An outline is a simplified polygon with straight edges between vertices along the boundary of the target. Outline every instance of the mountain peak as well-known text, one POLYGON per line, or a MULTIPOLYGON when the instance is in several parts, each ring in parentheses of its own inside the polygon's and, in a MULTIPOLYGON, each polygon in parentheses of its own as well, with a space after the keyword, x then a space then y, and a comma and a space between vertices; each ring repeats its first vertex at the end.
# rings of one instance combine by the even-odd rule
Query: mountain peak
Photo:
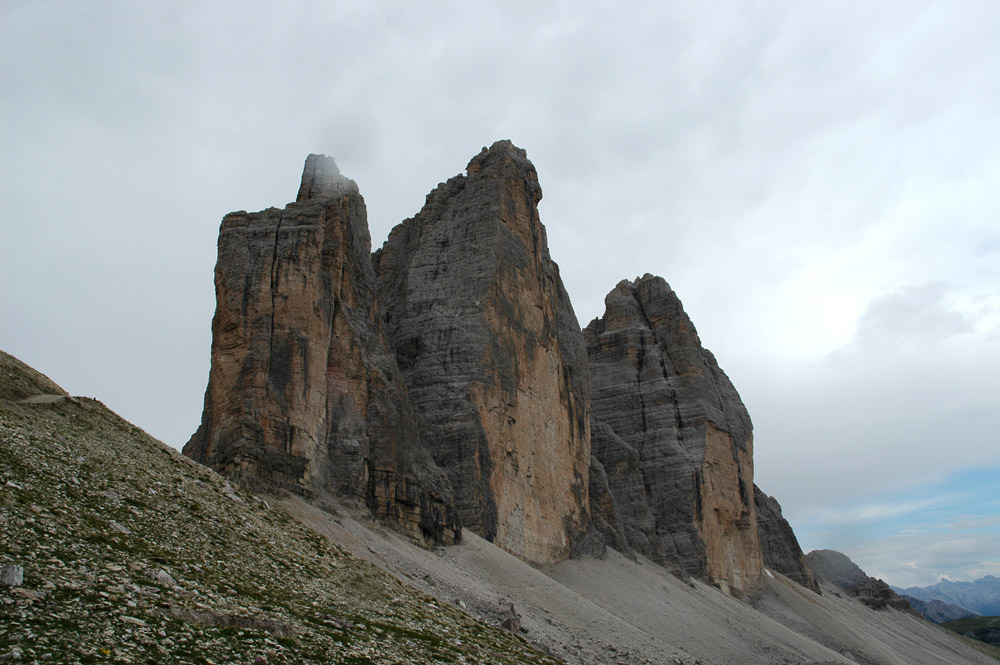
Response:
POLYGON ((528 158, 525 150, 516 146, 509 140, 504 139, 494 142, 489 148, 483 147, 479 154, 473 157, 468 164, 466 170, 468 178, 490 177, 508 180, 523 180, 534 204, 541 200, 542 192, 535 167, 528 158))
POLYGON ((711 354, 704 349, 677 296, 662 278, 647 274, 631 282, 623 280, 605 298, 605 316, 594 320, 584 331, 588 351, 592 386, 592 464, 599 469, 591 490, 605 499, 594 502, 591 511, 609 542, 623 542, 644 556, 688 575, 706 578, 728 592, 743 594, 759 584, 764 575, 753 494, 752 425, 738 394, 711 354))
POLYGON ((525 152, 505 139, 485 148, 468 162, 467 175, 453 177, 430 193, 421 212, 395 228, 374 260, 378 277, 379 302, 422 435, 432 443, 434 457, 451 479, 461 520, 466 528, 528 561, 547 565, 569 557, 588 534, 587 500, 590 457, 589 398, 586 351, 579 325, 551 257, 536 205, 542 196, 536 173, 525 152))
POLYGON ((334 197, 346 192, 352 191, 356 193, 358 189, 354 181, 342 175, 333 157, 320 154, 310 154, 306 159, 296 200, 297 204, 306 200, 334 197))

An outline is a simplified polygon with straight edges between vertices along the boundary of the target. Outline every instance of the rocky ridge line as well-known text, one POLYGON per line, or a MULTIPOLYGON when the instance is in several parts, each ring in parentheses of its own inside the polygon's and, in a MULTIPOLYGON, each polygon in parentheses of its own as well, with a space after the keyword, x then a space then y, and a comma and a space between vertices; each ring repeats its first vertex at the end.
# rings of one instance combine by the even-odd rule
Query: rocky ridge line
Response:
POLYGON ((848 557, 844 554, 833 550, 813 550, 806 555, 809 565, 818 580, 824 581, 841 589, 873 609, 884 609, 889 608, 908 611, 913 611, 908 602, 893 591, 883 580, 870 577, 848 557))

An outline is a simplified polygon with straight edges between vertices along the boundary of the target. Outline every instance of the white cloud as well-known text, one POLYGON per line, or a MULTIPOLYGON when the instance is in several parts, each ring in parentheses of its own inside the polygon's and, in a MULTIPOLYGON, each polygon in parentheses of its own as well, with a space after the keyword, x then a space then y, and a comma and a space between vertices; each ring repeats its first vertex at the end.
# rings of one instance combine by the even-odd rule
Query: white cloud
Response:
POLYGON ((924 586, 934 584, 945 578, 955 581, 971 581, 990 574, 995 575, 1000 566, 996 553, 1000 550, 1000 533, 979 534, 963 537, 959 534, 938 532, 931 534, 892 536, 867 542, 853 548, 850 553, 853 560, 869 575, 880 578, 897 587, 924 586))
POLYGON ((861 353, 870 353, 875 351, 886 353, 932 348, 935 344, 974 330, 974 323, 968 315, 953 308, 947 301, 949 285, 940 283, 929 283, 907 287, 898 292, 880 297, 872 301, 859 319, 854 343, 861 353))

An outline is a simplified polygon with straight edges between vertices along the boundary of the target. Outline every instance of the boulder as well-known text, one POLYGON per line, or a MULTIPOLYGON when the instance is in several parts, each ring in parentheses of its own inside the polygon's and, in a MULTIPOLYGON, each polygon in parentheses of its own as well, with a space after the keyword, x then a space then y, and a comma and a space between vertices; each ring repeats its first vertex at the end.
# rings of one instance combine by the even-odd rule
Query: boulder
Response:
POLYGON ((20 586, 23 582, 23 566, 12 564, 0 568, 0 585, 15 587, 20 586))

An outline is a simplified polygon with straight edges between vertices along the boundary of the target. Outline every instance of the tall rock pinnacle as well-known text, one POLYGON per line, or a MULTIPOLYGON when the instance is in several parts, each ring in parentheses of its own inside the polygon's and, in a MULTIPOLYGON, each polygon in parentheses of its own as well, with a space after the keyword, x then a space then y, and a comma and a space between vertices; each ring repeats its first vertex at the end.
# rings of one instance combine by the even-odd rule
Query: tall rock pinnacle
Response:
POLYGON ((431 192, 419 214, 396 227, 374 259, 385 320, 424 440, 429 444, 437 464, 449 474, 462 523, 507 550, 531 562, 546 563, 566 558, 587 532, 590 447, 587 357, 583 337, 555 264, 550 258, 537 206, 542 194, 535 171, 523 150, 501 140, 469 161, 467 175, 454 177, 431 192))
POLYGON ((764 574, 754 507, 751 421, 737 393, 710 353, 704 349, 678 298, 662 278, 647 275, 632 282, 623 281, 607 295, 605 316, 595 320, 584 330, 589 354, 592 386, 592 442, 593 456, 591 504, 594 521, 610 543, 624 544, 671 569, 711 580, 730 593, 741 593, 754 587, 764 574))
POLYGON ((409 400, 386 336, 376 299, 365 204, 354 182, 341 176, 332 158, 312 154, 307 159, 297 200, 282 210, 271 208, 259 213, 234 212, 221 222, 215 278, 217 307, 213 322, 212 360, 202 425, 184 448, 184 453, 253 488, 268 490, 286 489, 309 496, 326 492, 356 498, 369 505, 376 514, 426 543, 453 543, 459 534, 447 479, 423 447, 409 400))

